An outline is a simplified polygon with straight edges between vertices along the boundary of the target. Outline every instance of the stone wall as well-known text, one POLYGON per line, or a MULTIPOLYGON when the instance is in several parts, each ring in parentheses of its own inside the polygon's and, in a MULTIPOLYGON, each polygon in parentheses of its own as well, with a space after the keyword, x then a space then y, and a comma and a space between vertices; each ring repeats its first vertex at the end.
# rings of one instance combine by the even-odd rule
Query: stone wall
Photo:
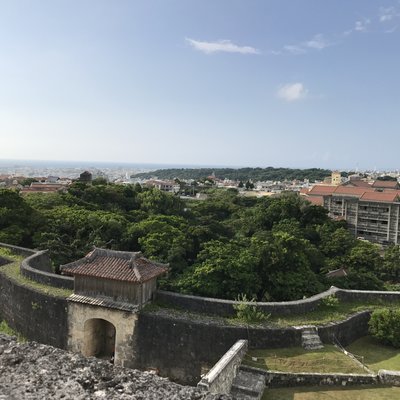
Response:
POLYGON ((138 366, 142 368, 154 368, 162 374, 182 383, 195 385, 200 379, 200 375, 210 369, 223 355, 232 346, 240 339, 244 339, 248 341, 249 348, 276 348, 290 346, 299 346, 301 342, 301 331, 293 328, 275 329, 230 325, 222 321, 214 320, 205 317, 200 319, 188 316, 182 313, 171 313, 165 310, 140 313, 136 330, 136 347, 141 350, 137 357, 138 366))
MULTIPOLYGON (((323 298, 333 295, 344 301, 366 301, 364 302, 380 300, 400 301, 400 292, 376 291, 348 290, 332 287, 326 291, 308 298, 295 301, 279 302, 266 302, 248 303, 252 305, 256 305, 259 310, 272 315, 285 315, 304 314, 316 309, 323 298)), ((162 305, 187 311, 211 315, 216 315, 225 317, 234 315, 235 313, 233 306, 238 303, 237 301, 178 294, 178 293, 163 291, 157 291, 157 301, 162 305)))
POLYGON ((71 277, 64 276, 52 273, 51 263, 47 253, 47 251, 39 251, 34 254, 23 260, 20 267, 21 273, 28 278, 35 281, 43 284, 50 285, 55 287, 68 289, 73 290, 74 286, 74 279, 71 277))
POLYGON ((15 254, 27 257, 36 253, 36 251, 31 249, 21 247, 8 244, 0 242, 0 249, 1 247, 6 248, 12 250, 15 254))
POLYGON ((329 323, 318 327, 318 333, 323 343, 332 343, 337 340, 341 345, 346 346, 361 337, 368 335, 368 324, 371 314, 369 311, 365 311, 354 314, 343 321, 329 323))
POLYGON ((237 374, 240 365, 248 349, 248 342, 245 340, 240 340, 232 346, 205 376, 203 376, 197 387, 209 392, 214 393, 228 394, 230 393, 233 381, 237 374))
POLYGON ((66 299, 55 297, 38 292, 28 287, 22 285, 12 280, 1 271, 8 266, 3 266, 0 270, 0 314, 9 325, 12 328, 19 332, 28 339, 47 344, 61 348, 66 348, 67 340, 67 304, 66 299))
MULTIPOLYGON (((239 303, 236 301, 220 299, 199 297, 199 296, 184 295, 172 292, 157 291, 157 301, 161 304, 183 310, 212 315, 225 316, 223 317, 235 315, 234 305, 239 303)), ((331 289, 311 297, 297 301, 277 302, 266 302, 248 303, 253 305, 256 304, 258 309, 268 314, 275 315, 303 314, 315 310, 318 306, 322 298, 335 294, 339 289, 332 287, 331 289)))
POLYGON ((51 261, 47 254, 47 250, 41 251, 33 250, 3 243, 0 243, 0 247, 6 248, 12 250, 13 253, 19 255, 26 257, 21 263, 20 268, 22 274, 26 277, 39 283, 50 285, 55 287, 73 290, 74 286, 73 278, 59 275, 52 272, 51 261))
POLYGON ((266 373, 266 386, 272 388, 287 387, 310 386, 336 386, 369 385, 377 384, 380 382, 377 375, 357 374, 333 374, 311 373, 294 373, 270 371, 266 373))
POLYGON ((400 301, 400 292, 394 291, 377 291, 357 290, 353 290, 337 289, 336 295, 340 300, 345 301, 355 301, 364 302, 380 300, 387 301, 400 301))

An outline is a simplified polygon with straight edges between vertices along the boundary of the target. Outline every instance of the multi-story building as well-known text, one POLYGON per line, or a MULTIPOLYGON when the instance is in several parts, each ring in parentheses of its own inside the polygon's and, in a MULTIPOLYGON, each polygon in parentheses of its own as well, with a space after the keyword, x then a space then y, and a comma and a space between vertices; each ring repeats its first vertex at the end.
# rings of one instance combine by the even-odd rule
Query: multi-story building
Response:
POLYGON ((336 186, 327 186, 315 185, 308 193, 309 198, 314 200, 317 198, 321 199, 322 205, 329 211, 329 215, 334 219, 343 219, 347 221, 349 229, 353 232, 356 237, 361 237, 376 243, 387 244, 391 243, 400 244, 400 190, 377 187, 373 185, 366 187, 336 186))

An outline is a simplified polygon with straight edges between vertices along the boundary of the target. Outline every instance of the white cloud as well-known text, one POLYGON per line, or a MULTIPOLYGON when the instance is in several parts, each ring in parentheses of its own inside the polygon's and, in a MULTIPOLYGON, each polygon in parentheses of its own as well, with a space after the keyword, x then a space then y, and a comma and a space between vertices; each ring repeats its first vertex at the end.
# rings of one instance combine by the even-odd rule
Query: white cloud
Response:
POLYGON ((204 52, 202 53, 210 54, 220 52, 236 53, 245 54, 260 54, 259 50, 253 47, 247 46, 239 46, 233 43, 229 40, 221 40, 214 42, 198 41, 190 38, 186 38, 186 40, 191 46, 197 50, 204 52))
POLYGON ((303 47, 295 45, 285 45, 283 48, 285 51, 290 53, 294 55, 297 55, 306 53, 306 51, 303 47))
POLYGON ((316 34, 313 38, 307 41, 294 45, 287 45, 283 46, 283 51, 290 54, 295 55, 299 55, 307 53, 307 51, 311 49, 314 50, 322 50, 332 45, 332 44, 327 41, 322 34, 316 34))
POLYGON ((371 20, 369 19, 363 19, 365 20, 360 20, 355 22, 355 25, 354 30, 360 32, 365 32, 367 31, 367 27, 371 22, 371 20))
POLYGON ((379 12, 380 16, 379 18, 380 22, 385 22, 393 20, 395 18, 400 17, 400 12, 394 7, 389 7, 387 8, 381 7, 379 12))
POLYGON ((330 46, 330 42, 329 44, 325 39, 322 34, 317 34, 310 40, 304 43, 305 46, 314 49, 321 50, 325 48, 330 46))
POLYGON ((303 99, 307 97, 308 93, 308 91, 302 83, 296 82, 298 83, 287 84, 279 88, 277 95, 280 98, 288 102, 291 102, 303 99))

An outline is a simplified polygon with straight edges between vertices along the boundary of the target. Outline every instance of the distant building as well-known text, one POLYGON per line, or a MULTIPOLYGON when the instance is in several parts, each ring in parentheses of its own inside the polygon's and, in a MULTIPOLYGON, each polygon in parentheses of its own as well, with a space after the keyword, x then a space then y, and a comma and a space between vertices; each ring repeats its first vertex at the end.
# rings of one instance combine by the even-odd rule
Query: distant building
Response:
POLYGON ((373 242, 384 244, 392 243, 396 244, 400 244, 400 190, 396 190, 392 184, 390 188, 381 188, 379 183, 378 186, 370 185, 366 187, 342 185, 340 186, 328 186, 316 185, 307 193, 307 198, 313 202, 318 199, 329 212, 329 216, 338 220, 342 219, 347 221, 349 229, 357 237, 361 237, 373 242))
POLYGON ((84 172, 80 174, 79 181, 83 182, 88 183, 92 182, 92 174, 88 171, 84 171, 84 172))
POLYGON ((173 181, 167 180, 149 180, 145 182, 145 186, 150 187, 154 187, 162 191, 169 192, 178 192, 180 188, 180 186, 173 181))
POLYGON ((331 175, 331 184, 337 186, 341 184, 342 183, 342 179, 341 174, 339 171, 333 171, 331 175))
POLYGON ((48 193, 63 192, 67 191, 67 185, 62 183, 48 183, 34 182, 28 187, 23 187, 20 191, 21 194, 36 193, 48 193))
POLYGON ((372 185, 372 187, 378 190, 400 190, 400 186, 397 180, 395 182, 394 180, 392 181, 376 180, 372 185))

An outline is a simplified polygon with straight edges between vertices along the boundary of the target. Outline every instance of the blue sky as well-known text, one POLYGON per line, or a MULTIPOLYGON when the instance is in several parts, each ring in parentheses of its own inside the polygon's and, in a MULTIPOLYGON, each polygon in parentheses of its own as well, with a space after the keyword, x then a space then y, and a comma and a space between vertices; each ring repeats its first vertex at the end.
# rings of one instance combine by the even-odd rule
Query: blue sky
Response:
POLYGON ((376 1, 354 0, 128 0, 37 0, 0 0, 0 159, 31 159, 246 166, 323 167, 334 168, 399 168, 398 153, 400 142, 400 5, 398 0, 376 1))

